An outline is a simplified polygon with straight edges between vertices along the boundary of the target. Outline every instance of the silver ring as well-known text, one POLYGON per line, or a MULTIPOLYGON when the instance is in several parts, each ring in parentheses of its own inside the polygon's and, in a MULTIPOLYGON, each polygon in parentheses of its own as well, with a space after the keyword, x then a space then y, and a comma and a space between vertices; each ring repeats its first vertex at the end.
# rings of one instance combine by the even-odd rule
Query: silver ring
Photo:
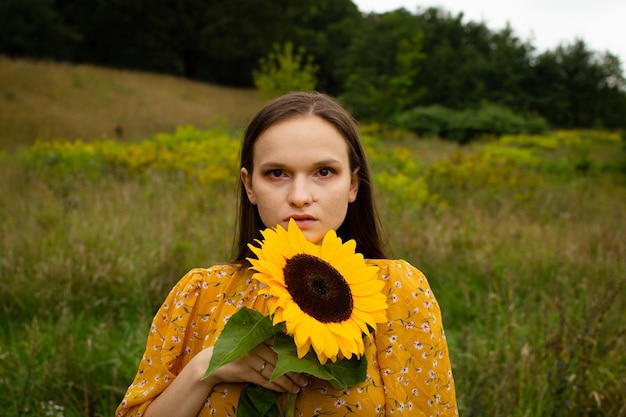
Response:
POLYGON ((267 362, 264 361, 263 365, 262 366, 259 371, 259 374, 261 374, 266 367, 267 366, 267 362))

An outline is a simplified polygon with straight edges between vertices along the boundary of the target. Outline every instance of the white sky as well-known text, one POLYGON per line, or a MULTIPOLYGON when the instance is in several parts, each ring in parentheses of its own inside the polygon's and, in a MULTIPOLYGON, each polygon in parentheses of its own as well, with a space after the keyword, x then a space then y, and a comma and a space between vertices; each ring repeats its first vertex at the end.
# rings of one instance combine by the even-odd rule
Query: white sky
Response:
POLYGON ((497 31, 505 27, 508 22, 514 31, 514 35, 523 41, 530 41, 538 53, 555 49, 559 44, 570 45, 577 39, 584 40, 589 50, 600 52, 608 51, 620 58, 622 71, 626 73, 626 0, 596 0, 592 1, 572 0, 420 0, 353 0, 361 12, 375 12, 380 13, 397 9, 403 7, 413 13, 431 7, 438 7, 455 16, 460 12, 464 13, 463 23, 471 21, 484 22, 491 31, 497 31))

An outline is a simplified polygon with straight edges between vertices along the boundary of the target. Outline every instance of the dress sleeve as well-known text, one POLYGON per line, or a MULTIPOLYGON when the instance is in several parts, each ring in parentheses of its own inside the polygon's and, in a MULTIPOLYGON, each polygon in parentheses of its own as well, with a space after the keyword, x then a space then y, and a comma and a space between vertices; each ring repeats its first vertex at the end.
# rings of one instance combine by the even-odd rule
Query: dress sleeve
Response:
POLYGON ((383 381, 386 400, 386 415, 404 414, 420 416, 458 416, 455 390, 448 350, 440 309, 425 276, 417 269, 405 261, 400 260, 390 262, 381 268, 381 275, 386 284, 385 289, 388 299, 388 323, 378 326, 376 337, 377 351, 377 359, 383 381))
MULTIPOLYGON (((173 288, 156 314, 151 325, 144 354, 140 362, 138 371, 116 412, 116 417, 142 416, 151 401, 167 388, 182 368, 182 361, 196 348, 192 345, 196 338, 191 333, 194 326, 191 322, 192 313, 196 310, 202 286, 203 278, 208 272, 203 269, 194 269, 187 273, 173 288)), ((197 339, 200 344, 202 339, 197 339)))

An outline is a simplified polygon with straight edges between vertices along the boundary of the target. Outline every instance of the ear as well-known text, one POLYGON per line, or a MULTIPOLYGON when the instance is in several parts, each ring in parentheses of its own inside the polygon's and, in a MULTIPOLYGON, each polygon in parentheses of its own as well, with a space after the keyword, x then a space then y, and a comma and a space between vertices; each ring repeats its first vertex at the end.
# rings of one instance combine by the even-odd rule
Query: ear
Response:
POLYGON ((251 204, 256 205, 256 197, 252 187, 252 176, 245 167, 242 167, 240 171, 240 177, 243 185, 246 191, 247 196, 251 204))
POLYGON ((356 168, 352 173, 349 194, 349 202, 351 203, 355 201, 357 196, 359 184, 359 178, 358 173, 360 168, 356 168))

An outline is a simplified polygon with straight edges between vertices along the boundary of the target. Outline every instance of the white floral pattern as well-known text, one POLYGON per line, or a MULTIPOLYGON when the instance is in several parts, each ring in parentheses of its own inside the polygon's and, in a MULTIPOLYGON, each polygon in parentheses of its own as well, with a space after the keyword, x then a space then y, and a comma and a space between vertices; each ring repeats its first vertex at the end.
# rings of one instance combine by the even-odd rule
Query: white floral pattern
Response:
MULTIPOLYGON (((379 325, 373 337, 366 340, 366 355, 368 362, 368 372, 366 380, 358 386, 345 390, 336 390, 325 381, 315 379, 298 395, 297 410, 299 416, 388 416, 410 412, 411 416, 458 416, 453 378, 440 310, 424 275, 404 260, 369 260, 368 263, 379 267, 379 275, 384 281, 389 306, 387 323, 379 325)), ((266 298, 257 296, 257 282, 251 279, 252 272, 225 263, 206 269, 194 269, 185 275, 170 292, 151 325, 146 348, 134 381, 129 387, 116 413, 116 417, 142 416, 151 401, 163 391, 195 354, 205 348, 213 345, 229 318, 242 306, 251 307, 267 315, 266 298)), ((198 416, 235 416, 238 399, 244 384, 231 384, 216 385, 198 416)))

